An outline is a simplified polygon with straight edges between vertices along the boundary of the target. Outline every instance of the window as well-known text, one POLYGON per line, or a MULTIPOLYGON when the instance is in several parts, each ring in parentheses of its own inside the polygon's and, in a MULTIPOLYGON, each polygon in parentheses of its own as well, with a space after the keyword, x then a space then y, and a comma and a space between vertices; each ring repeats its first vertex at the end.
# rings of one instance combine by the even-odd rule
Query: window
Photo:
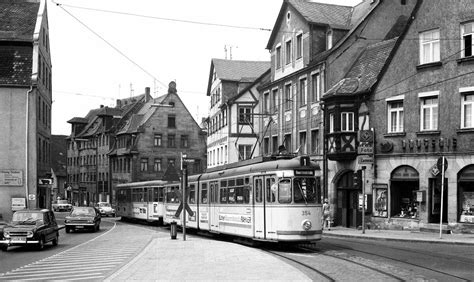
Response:
POLYGON ((201 188, 201 203, 203 204, 207 204, 208 202, 208 196, 207 183, 202 183, 201 188))
POLYGON ((329 116, 329 133, 333 133, 335 131, 334 124, 334 113, 330 113, 329 116))
POLYGON ((270 143, 269 145, 270 139, 267 137, 265 137, 263 141, 263 149, 264 155, 267 155, 271 153, 269 151, 270 147, 269 148, 270 143))
POLYGON ((461 48, 463 49, 462 52, 462 57, 466 57, 473 56, 473 50, 474 44, 473 40, 474 30, 474 22, 470 22, 461 25, 461 31, 462 43, 461 48))
POLYGON ((288 134, 284 135, 284 140, 283 144, 288 152, 292 151, 291 148, 292 148, 291 145, 292 147, 291 140, 291 134, 288 134))
POLYGON ((174 115, 170 116, 172 115, 168 116, 168 128, 176 128, 175 117, 174 115))
POLYGON ((182 135, 181 138, 181 147, 183 148, 187 148, 189 145, 188 140, 188 136, 186 135, 182 135))
POLYGON ((474 106, 474 92, 470 92, 462 95, 462 105, 461 112, 462 116, 461 121, 461 128, 473 128, 474 126, 474 116, 473 112, 474 106))
POLYGON ((307 104, 307 82, 306 78, 302 78, 304 79, 300 79, 300 85, 299 89, 300 97, 300 102, 302 106, 307 104))
POLYGON ((279 69, 281 68, 281 46, 277 46, 276 49, 276 53, 275 57, 276 61, 276 68, 279 69))
POLYGON ((396 133, 403 132, 404 130, 404 116, 403 105, 403 101, 396 101, 392 102, 388 102, 388 133, 396 133))
POLYGON ((438 97, 425 97, 427 98, 422 98, 421 103, 421 130, 437 130, 438 126, 438 97))
POLYGON ((279 181, 278 190, 278 197, 279 203, 291 203, 292 199, 291 186, 291 180, 289 179, 282 179, 279 181))
POLYGON ((314 154, 319 154, 320 149, 319 148, 319 130, 312 130, 311 133, 311 153, 314 154))
POLYGON ((269 113, 270 111, 270 96, 268 92, 266 93, 264 93, 263 106, 263 112, 265 113, 269 113))
POLYGON ((354 131, 354 113, 352 112, 342 112, 341 115, 341 131, 346 131, 344 132, 350 131, 354 131))
POLYGON ((295 178, 293 181, 293 191, 294 203, 315 203, 320 201, 321 197, 321 191, 316 179, 314 178, 295 178))
POLYGON ((306 154, 306 132, 300 132, 299 135, 299 140, 300 142, 299 147, 299 151, 297 151, 302 153, 300 154, 306 154))
POLYGON ((160 159, 155 159, 154 162, 154 171, 157 172, 162 171, 162 160, 160 159))
POLYGON ((440 61, 440 49, 439 30, 437 29, 420 33, 420 64, 425 64, 440 61))
POLYGON ((290 64, 291 63, 292 55, 292 44, 291 40, 290 40, 286 42, 285 46, 285 50, 286 54, 285 59, 286 64, 290 64))
POLYGON ((250 107, 240 107, 239 110, 239 124, 253 124, 252 117, 252 108, 250 107))
POLYGON ((140 164, 140 170, 143 172, 148 171, 148 158, 142 158, 140 164))
POLYGON ((272 89, 272 94, 273 110, 275 112, 277 112, 279 108, 278 91, 278 89, 274 89, 273 91, 272 89))
POLYGON ((279 148, 278 140, 278 136, 272 136, 272 153, 276 154, 277 152, 278 154, 278 146, 279 148))
POLYGON ((311 100, 312 102, 316 102, 320 100, 320 82, 321 84, 320 78, 320 74, 318 73, 311 75, 312 81, 311 100))
POLYGON ((161 147, 162 145, 162 135, 160 134, 155 134, 154 137, 154 146, 157 147, 161 147))
POLYGON ((175 135, 168 135, 168 147, 172 148, 176 147, 175 139, 175 135))
POLYGON ((255 179, 254 192, 255 190, 255 202, 257 203, 261 203, 263 200, 263 188, 262 179, 255 179))
POLYGON ((327 38, 326 36, 327 44, 327 50, 331 49, 332 48, 333 38, 333 31, 331 30, 330 29, 327 33, 327 38))
POLYGON ((173 166, 174 168, 175 164, 175 159, 171 158, 169 159, 168 160, 168 166, 173 166))
POLYGON ((273 203, 276 201, 277 195, 277 189, 274 178, 266 178, 265 185, 266 195, 266 199, 267 203, 273 203))
POLYGON ((291 84, 286 84, 285 87, 285 110, 290 110, 292 108, 291 101, 292 101, 291 96, 291 84))
POLYGON ((302 35, 303 34, 298 34, 296 37, 296 59, 298 59, 302 57, 303 48, 302 35))
POLYGON ((252 151, 252 145, 239 145, 239 161, 250 159, 252 151))

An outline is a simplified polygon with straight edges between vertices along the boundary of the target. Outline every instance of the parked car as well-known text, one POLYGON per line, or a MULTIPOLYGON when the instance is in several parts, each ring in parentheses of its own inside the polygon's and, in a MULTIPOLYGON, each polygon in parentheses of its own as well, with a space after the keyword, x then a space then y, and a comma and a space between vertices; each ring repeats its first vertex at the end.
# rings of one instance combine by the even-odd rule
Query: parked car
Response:
POLYGON ((115 217, 116 213, 115 214, 115 209, 113 209, 110 203, 106 202, 98 202, 95 207, 98 209, 102 217, 103 216, 110 216, 115 217))
POLYGON ((65 218, 65 230, 68 234, 70 231, 83 230, 87 229, 97 231, 100 229, 101 217, 100 212, 96 208, 92 207, 74 207, 70 214, 65 218))
POLYGON ((72 209, 72 205, 66 200, 57 200, 57 202, 53 203, 52 206, 53 211, 71 211, 72 209))
POLYGON ((11 222, 3 227, 3 234, 0 234, 0 247, 2 251, 7 251, 9 246, 25 246, 32 245, 37 246, 38 249, 43 249, 46 243, 51 242, 54 246, 58 245, 59 239, 59 228, 53 212, 47 209, 32 209, 30 210, 22 210, 16 211, 13 215, 11 222))

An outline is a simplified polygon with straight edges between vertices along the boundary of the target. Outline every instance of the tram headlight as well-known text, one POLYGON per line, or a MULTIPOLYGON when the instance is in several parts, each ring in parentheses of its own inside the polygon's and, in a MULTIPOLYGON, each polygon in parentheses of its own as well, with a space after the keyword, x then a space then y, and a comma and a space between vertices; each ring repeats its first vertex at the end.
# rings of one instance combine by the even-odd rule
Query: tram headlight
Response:
POLYGON ((310 230, 312 226, 312 224, 310 220, 304 220, 302 223, 302 228, 306 231, 310 230))

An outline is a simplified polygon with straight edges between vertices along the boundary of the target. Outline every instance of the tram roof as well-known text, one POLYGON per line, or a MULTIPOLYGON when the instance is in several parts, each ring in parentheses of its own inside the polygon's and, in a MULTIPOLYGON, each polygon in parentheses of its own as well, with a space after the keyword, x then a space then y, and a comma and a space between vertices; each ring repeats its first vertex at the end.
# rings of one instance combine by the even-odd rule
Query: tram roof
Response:
POLYGON ((124 188, 143 187, 158 186, 162 186, 169 183, 169 181, 159 180, 150 180, 152 181, 148 181, 136 182, 119 184, 115 187, 120 188, 124 188))

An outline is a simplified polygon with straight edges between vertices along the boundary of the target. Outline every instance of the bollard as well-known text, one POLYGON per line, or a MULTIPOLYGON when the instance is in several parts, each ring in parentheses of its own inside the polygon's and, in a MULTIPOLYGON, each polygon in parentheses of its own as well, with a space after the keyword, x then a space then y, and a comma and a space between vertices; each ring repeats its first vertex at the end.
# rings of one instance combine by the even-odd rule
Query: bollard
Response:
POLYGON ((170 231, 171 239, 176 239, 177 237, 177 223, 174 221, 170 223, 170 231))

